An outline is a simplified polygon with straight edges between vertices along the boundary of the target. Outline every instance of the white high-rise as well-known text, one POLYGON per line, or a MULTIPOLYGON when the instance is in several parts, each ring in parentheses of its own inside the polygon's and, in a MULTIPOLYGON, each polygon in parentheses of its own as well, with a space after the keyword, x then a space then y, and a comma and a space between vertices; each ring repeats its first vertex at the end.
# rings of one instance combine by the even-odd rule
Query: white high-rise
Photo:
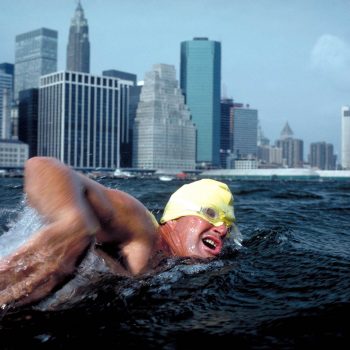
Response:
POLYGON ((348 106, 343 106, 342 109, 342 117, 341 130, 342 134, 341 141, 341 164, 343 169, 350 170, 350 107, 348 106))
POLYGON ((174 65, 158 64, 153 66, 152 71, 146 73, 134 124, 134 136, 133 159, 134 167, 141 168, 164 169, 191 170, 195 170, 196 144, 196 130, 195 126, 191 120, 190 112, 184 102, 184 96, 179 88, 174 65))
POLYGON ((119 168, 127 155, 121 155, 121 148, 132 141, 128 137, 129 122, 128 118, 129 88, 133 82, 105 76, 97 76, 79 72, 58 72, 40 78, 39 101, 38 130, 38 155, 56 157, 66 164, 81 169, 101 168, 112 169, 119 168))

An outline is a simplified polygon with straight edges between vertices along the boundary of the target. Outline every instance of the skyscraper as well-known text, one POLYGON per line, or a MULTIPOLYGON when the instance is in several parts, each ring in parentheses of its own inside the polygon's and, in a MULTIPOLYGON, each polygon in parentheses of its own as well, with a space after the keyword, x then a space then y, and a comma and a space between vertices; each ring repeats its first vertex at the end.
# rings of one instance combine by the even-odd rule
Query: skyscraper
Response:
POLYGON ((153 70, 146 74, 142 89, 134 126, 134 136, 133 159, 134 166, 140 168, 166 169, 191 170, 195 170, 195 137, 196 131, 195 126, 190 118, 190 113, 184 102, 184 97, 179 87, 174 66, 162 64, 153 65, 153 70))
POLYGON ((258 122, 258 111, 255 109, 251 109, 249 105, 245 105, 240 103, 235 103, 233 107, 233 152, 237 158, 257 158, 257 140, 258 132, 257 134, 258 122))
POLYGON ((15 55, 15 99, 18 99, 19 91, 39 87, 39 78, 43 75, 55 72, 57 69, 57 43, 58 35, 57 31, 45 28, 39 29, 16 36, 15 55))
POLYGON ((125 125, 128 121, 128 109, 129 87, 132 82, 104 76, 98 76, 77 72, 58 72, 41 78, 39 93, 38 142, 38 155, 56 157, 66 164, 78 168, 85 169, 101 167, 101 168, 114 169, 124 165, 120 155, 120 144, 127 141, 127 135, 121 131, 127 129, 125 125))
POLYGON ((18 118, 18 139, 24 143, 28 144, 29 148, 29 158, 37 155, 38 124, 38 94, 39 88, 23 90, 19 92, 18 118))
POLYGON ((136 112, 140 97, 141 91, 141 86, 137 85, 137 77, 135 74, 112 69, 110 70, 106 70, 102 72, 103 76, 108 76, 132 82, 132 84, 129 88, 129 105, 127 106, 128 110, 128 119, 126 124, 125 122, 125 130, 122 130, 122 134, 125 135, 125 142, 122 142, 120 151, 121 155, 121 159, 123 159, 123 167, 132 167, 132 163, 133 131, 134 121, 136 117, 136 112))
POLYGON ((309 160, 311 168, 312 166, 321 170, 332 170, 336 169, 336 157, 333 152, 334 148, 332 144, 328 144, 325 142, 316 142, 310 144, 310 158, 309 160))
POLYGON ((211 41, 206 38, 195 38, 191 41, 181 42, 180 85, 185 97, 185 103, 189 107, 193 121, 197 128, 197 163, 203 163, 214 166, 218 166, 220 162, 220 107, 221 65, 221 42, 211 41))
POLYGON ((341 164, 343 169, 345 169, 350 170, 350 107, 348 106, 343 106, 342 109, 341 135, 341 164))
POLYGON ((11 107, 13 96, 14 65, 7 63, 2 63, 0 66, 0 138, 5 139, 9 139, 11 135, 11 107))
POLYGON ((303 167, 303 142, 301 139, 297 139, 293 137, 294 133, 287 122, 282 130, 280 135, 280 139, 276 141, 276 146, 282 148, 282 155, 283 161, 285 165, 291 168, 298 168, 303 167))
POLYGON ((69 32, 69 36, 67 48, 67 63, 66 67, 67 71, 83 72, 88 73, 90 72, 90 46, 88 34, 88 24, 87 20, 84 16, 84 11, 79 0, 76 8, 74 17, 72 18, 69 32))
POLYGON ((232 99, 225 98, 221 100, 221 117, 220 121, 221 125, 220 150, 220 164, 222 168, 227 168, 227 163, 228 159, 227 158, 231 156, 233 145, 233 108, 234 104, 232 99))

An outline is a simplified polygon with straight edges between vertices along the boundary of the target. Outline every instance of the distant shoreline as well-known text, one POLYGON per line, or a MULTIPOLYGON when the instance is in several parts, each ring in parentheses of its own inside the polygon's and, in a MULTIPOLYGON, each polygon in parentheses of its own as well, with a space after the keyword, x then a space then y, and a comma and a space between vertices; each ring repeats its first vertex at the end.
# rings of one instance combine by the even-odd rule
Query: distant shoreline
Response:
MULTIPOLYGON (((314 181, 318 182, 327 181, 350 181, 350 170, 320 170, 299 168, 278 168, 276 169, 217 169, 197 171, 196 174, 192 173, 181 172, 184 176, 178 178, 173 170, 166 170, 154 172, 140 171, 136 170, 132 172, 132 176, 116 176, 114 172, 105 170, 85 171, 81 171, 90 178, 97 179, 105 178, 112 179, 153 179, 163 181, 163 177, 169 177, 169 181, 178 180, 195 180, 199 178, 215 178, 225 180, 260 181, 314 181)), ((23 170, 0 170, 0 178, 19 178, 23 177, 23 170)))

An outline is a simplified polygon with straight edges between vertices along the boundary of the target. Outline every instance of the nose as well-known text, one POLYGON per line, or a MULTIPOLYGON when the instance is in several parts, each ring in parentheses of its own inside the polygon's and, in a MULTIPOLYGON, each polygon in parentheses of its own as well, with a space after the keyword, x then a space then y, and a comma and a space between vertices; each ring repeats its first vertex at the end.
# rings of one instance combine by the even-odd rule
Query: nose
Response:
POLYGON ((221 238, 223 238, 227 235, 228 231, 227 225, 223 224, 219 226, 214 226, 213 229, 213 231, 218 233, 219 234, 221 238))

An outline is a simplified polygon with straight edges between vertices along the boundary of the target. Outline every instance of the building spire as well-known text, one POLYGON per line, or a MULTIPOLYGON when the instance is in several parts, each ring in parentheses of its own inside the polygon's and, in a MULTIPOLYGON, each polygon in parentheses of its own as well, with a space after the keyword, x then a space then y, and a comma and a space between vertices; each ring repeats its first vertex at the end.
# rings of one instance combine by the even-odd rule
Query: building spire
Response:
POLYGON ((287 121, 283 129, 282 130, 280 135, 280 139, 292 138, 294 134, 288 123, 288 121, 287 121))
POLYGON ((75 71, 89 73, 90 71, 90 45, 88 36, 88 32, 89 32, 87 19, 85 18, 84 13, 80 0, 78 0, 77 5, 74 16, 71 21, 67 50, 67 70, 71 71, 75 71))

